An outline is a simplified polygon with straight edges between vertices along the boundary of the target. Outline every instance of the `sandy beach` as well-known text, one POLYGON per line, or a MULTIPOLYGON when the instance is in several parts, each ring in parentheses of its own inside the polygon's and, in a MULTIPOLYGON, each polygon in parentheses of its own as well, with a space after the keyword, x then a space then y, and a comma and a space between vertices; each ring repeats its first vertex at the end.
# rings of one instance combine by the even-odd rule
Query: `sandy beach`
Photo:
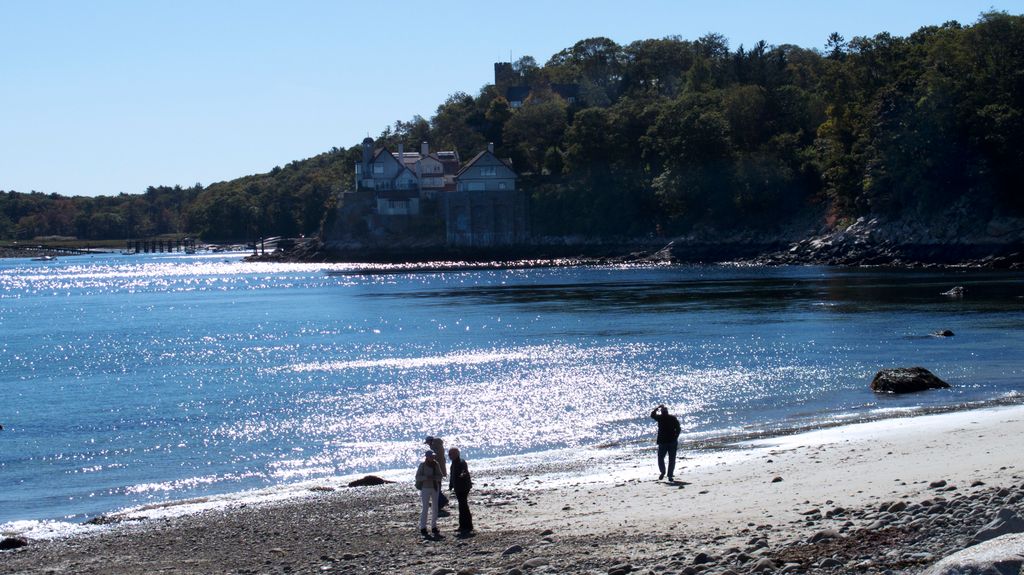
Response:
POLYGON ((442 537, 425 539, 417 532, 418 497, 410 481, 374 487, 346 488, 326 483, 308 488, 308 496, 284 502, 236 504, 184 516, 159 516, 158 508, 141 512, 92 534, 42 541, 0 554, 0 572, 11 574, 74 573, 494 573, 745 573, 750 572, 919 573, 944 557, 971 545, 998 513, 1024 515, 1024 475, 1019 438, 1024 436, 1024 405, 875 421, 750 442, 727 449, 689 453, 678 463, 675 484, 658 480, 653 445, 624 451, 582 452, 573 465, 555 468, 530 464, 475 469, 471 502, 477 532, 470 538, 456 538, 457 512, 441 519, 442 537))

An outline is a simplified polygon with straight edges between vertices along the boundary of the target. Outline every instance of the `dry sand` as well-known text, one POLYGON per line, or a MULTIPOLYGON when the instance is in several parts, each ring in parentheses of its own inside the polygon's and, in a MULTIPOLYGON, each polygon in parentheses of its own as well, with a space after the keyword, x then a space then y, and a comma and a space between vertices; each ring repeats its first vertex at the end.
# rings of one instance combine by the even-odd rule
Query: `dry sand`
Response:
POLYGON ((477 533, 471 538, 456 538, 457 513, 441 520, 442 538, 422 539, 417 530, 418 498, 410 482, 374 487, 315 490, 298 501, 241 505, 191 515, 121 522, 97 534, 40 542, 0 555, 0 573, 637 573, 741 573, 762 569, 789 572, 915 572, 966 544, 994 501, 1021 509, 1024 487, 1021 439, 1024 435, 1024 405, 863 423, 753 442, 731 449, 693 454, 677 463, 676 484, 658 480, 653 446, 608 456, 583 457, 571 468, 548 473, 475 470, 471 501, 477 533), (877 514, 877 508, 895 500, 912 504, 907 516, 877 514), (809 546, 808 541, 824 531, 836 536, 829 545, 809 546))

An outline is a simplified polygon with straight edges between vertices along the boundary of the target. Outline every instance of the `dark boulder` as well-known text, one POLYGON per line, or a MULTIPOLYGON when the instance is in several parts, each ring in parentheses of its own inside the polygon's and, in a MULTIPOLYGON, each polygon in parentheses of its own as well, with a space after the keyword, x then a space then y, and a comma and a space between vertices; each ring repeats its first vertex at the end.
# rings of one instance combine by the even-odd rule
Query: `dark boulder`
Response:
POLYGON ((992 521, 981 528, 974 536, 973 543, 976 544, 1008 534, 1024 532, 1024 520, 1011 508, 1003 508, 998 511, 996 516, 992 521))
POLYGON ((912 367, 910 368, 897 368, 880 370, 875 376, 870 385, 871 390, 875 392, 900 394, 942 388, 947 388, 951 386, 923 367, 912 367))
POLYGON ((393 481, 389 481, 373 475, 369 475, 360 479, 353 481, 348 484, 348 487, 375 486, 390 483, 394 483, 393 481))
POLYGON ((7 537, 0 540, 0 550, 10 550, 20 548, 28 545, 29 544, 28 540, 23 537, 7 537))

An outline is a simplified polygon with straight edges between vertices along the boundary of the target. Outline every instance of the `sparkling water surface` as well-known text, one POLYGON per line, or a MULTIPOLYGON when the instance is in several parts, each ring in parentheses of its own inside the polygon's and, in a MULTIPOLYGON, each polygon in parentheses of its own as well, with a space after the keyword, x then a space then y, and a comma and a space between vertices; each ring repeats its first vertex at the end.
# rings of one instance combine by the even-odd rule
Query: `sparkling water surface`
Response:
POLYGON ((815 267, 766 268, 723 266, 590 267, 421 271, 384 266, 365 274, 355 265, 244 263, 240 256, 156 255, 61 258, 50 262, 0 259, 0 479, 0 522, 46 519, 77 521, 128 506, 278 485, 315 478, 412 467, 418 461, 424 434, 439 434, 473 460, 581 446, 630 445, 653 438, 650 410, 663 401, 681 418, 685 440, 820 424, 883 412, 956 405, 1016 395, 1024 388, 1024 273, 971 270, 850 270, 815 267), (867 385, 881 367, 926 366, 955 387, 903 397, 876 396, 867 385), (940 295, 958 284, 968 290, 962 299, 940 295), (944 328, 957 334, 949 339, 929 335, 944 328))

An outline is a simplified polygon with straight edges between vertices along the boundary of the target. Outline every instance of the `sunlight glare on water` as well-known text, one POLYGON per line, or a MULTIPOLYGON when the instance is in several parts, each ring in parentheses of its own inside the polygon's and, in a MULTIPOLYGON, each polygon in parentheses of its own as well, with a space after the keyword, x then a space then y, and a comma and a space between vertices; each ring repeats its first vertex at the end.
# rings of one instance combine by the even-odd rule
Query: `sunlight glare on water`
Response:
POLYGON ((681 420, 685 440, 703 440, 730 433, 819 424, 863 414, 1000 397, 1015 391, 1022 373, 1021 276, 1005 274, 948 277, 925 272, 853 273, 823 269, 744 269, 697 266, 461 269, 459 265, 391 266, 246 263, 237 256, 153 255, 61 259, 44 265, 22 260, 0 261, 0 383, 7 392, 0 413, 3 430, 0 471, 8 486, 0 494, 0 523, 21 519, 84 518, 120 507, 272 486, 303 480, 410 468, 420 459, 424 435, 440 435, 472 460, 598 446, 636 447, 652 441, 651 408, 664 401, 681 420), (879 367, 924 363, 955 385, 951 391, 908 398, 878 398, 866 386, 879 367), (952 282, 971 283, 974 299, 951 301, 938 295, 952 282), (956 340, 926 336, 939 326, 957 331, 956 340))

